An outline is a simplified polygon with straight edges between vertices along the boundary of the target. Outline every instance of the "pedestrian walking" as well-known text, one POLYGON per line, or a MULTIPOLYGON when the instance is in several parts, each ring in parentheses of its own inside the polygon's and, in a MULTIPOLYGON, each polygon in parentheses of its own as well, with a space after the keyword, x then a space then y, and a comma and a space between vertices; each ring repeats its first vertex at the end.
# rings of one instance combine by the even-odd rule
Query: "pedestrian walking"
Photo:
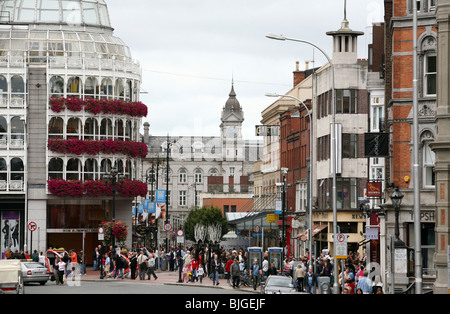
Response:
POLYGON ((358 282, 357 289, 361 289, 364 295, 365 294, 371 294, 373 291, 373 287, 372 280, 369 278, 368 277, 369 274, 367 270, 365 270, 363 276, 358 282))
POLYGON ((254 263, 252 266, 251 273, 253 281, 253 288, 255 291, 258 284, 259 284, 260 278, 261 273, 257 258, 256 260, 255 258, 254 263))
POLYGON ((137 260, 138 265, 139 269, 139 278, 140 280, 144 280, 147 267, 147 256, 141 251, 139 256, 137 260))
POLYGON ((149 259, 147 261, 147 270, 148 280, 150 280, 150 277, 153 276, 155 280, 158 278, 155 273, 155 264, 156 262, 154 256, 151 254, 149 259))
POLYGON ((304 287, 304 282, 305 272, 303 268, 302 263, 299 263, 295 272, 295 275, 297 283, 297 290, 298 292, 302 292, 304 287))
POLYGON ((309 265, 307 274, 305 276, 305 281, 306 289, 307 293, 313 294, 314 292, 314 279, 313 269, 311 265, 310 267, 309 265))
POLYGON ((57 260, 56 264, 58 268, 58 280, 57 284, 64 284, 64 276, 66 267, 66 263, 62 260, 59 258, 57 258, 57 260))
POLYGON ((136 279, 136 270, 138 265, 137 258, 137 252, 133 252, 130 261, 130 267, 131 275, 131 279, 134 280, 136 279))
POLYGON ((212 262, 212 267, 211 272, 212 270, 211 276, 212 274, 213 285, 219 285, 219 272, 221 265, 221 263, 219 259, 217 254, 214 254, 214 259, 212 262))
POLYGON ((233 264, 231 265, 230 270, 232 278, 232 284, 233 288, 239 288, 240 283, 240 279, 241 273, 239 263, 239 259, 236 257, 233 264))
POLYGON ((197 272, 200 283, 202 283, 202 278, 203 280, 204 274, 205 274, 204 269, 202 264, 199 264, 198 273, 197 272))

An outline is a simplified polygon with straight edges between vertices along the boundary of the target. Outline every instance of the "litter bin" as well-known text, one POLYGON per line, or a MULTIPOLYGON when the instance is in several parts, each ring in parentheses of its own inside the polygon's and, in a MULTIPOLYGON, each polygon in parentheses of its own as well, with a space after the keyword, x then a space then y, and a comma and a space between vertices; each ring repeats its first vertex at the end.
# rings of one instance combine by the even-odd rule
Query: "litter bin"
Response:
POLYGON ((331 294, 331 292, 330 277, 319 277, 318 280, 318 288, 319 294, 331 294))
POLYGON ((164 254, 161 258, 160 256, 161 260, 161 269, 162 271, 166 271, 167 269, 167 256, 164 254))

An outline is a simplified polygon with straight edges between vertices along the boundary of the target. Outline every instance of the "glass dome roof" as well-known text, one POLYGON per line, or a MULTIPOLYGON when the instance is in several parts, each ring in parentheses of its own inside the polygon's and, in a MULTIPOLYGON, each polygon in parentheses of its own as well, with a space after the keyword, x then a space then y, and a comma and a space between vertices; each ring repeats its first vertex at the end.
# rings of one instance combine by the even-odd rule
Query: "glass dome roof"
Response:
POLYGON ((0 17, 2 22, 17 23, 46 24, 63 24, 86 25, 98 26, 111 28, 107 6, 104 0, 0 0, 0 17))

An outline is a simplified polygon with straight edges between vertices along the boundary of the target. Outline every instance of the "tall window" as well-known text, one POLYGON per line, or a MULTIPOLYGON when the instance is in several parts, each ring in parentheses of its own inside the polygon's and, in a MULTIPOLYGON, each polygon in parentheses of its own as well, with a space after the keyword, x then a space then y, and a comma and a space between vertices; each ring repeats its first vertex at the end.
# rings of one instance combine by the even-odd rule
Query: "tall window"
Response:
POLYGON ((198 169, 195 172, 195 183, 202 183, 202 171, 198 169))
POLYGON ((7 106, 8 94, 8 84, 5 77, 4 76, 0 76, 0 107, 5 107, 7 106))
POLYGON ((425 142, 424 141, 423 152, 423 172, 424 186, 427 187, 434 187, 435 185, 435 175, 434 171, 435 163, 435 153, 431 150, 429 141, 425 142))
POLYGON ((186 170, 182 169, 181 171, 180 169, 179 178, 179 183, 187 183, 187 174, 186 170))
POLYGON ((341 114, 356 114, 357 112, 357 101, 358 101, 357 97, 358 91, 356 90, 336 90, 336 113, 341 114))
POLYGON ((337 189, 337 209, 357 209, 357 201, 358 197, 357 192, 357 179, 353 178, 338 178, 336 187, 337 189))
POLYGON ((0 190, 6 190, 7 172, 7 164, 5 159, 1 158, 0 159, 0 190))
POLYGON ((356 134, 343 134, 342 137, 342 157, 345 158, 357 158, 357 141, 358 135, 356 134))
POLYGON ((63 160, 59 158, 54 158, 50 160, 48 167, 48 175, 49 179, 63 179, 63 168, 64 168, 63 164, 63 160))
POLYGON ((7 136, 7 132, 8 128, 6 119, 5 118, 0 116, 0 140, 5 140, 6 142, 7 136))
POLYGON ((436 61, 437 63, 436 53, 434 52, 430 52, 425 55, 424 76, 424 81, 425 95, 429 95, 433 96, 436 95, 437 72, 437 68, 436 61))
POLYGON ((49 138, 63 138, 64 128, 64 122, 62 118, 56 117, 54 117, 50 120, 48 128, 49 138))
POLYGON ((187 191, 179 191, 179 206, 186 206, 187 204, 187 191))

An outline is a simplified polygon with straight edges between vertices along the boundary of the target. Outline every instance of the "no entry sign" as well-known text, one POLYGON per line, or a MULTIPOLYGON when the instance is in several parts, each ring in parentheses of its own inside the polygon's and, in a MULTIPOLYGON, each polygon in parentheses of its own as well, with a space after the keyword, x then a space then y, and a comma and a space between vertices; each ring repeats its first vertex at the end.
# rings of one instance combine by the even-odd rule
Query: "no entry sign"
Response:
POLYGON ((33 232, 37 230, 37 224, 34 222, 30 222, 28 225, 28 230, 31 232, 33 232))

